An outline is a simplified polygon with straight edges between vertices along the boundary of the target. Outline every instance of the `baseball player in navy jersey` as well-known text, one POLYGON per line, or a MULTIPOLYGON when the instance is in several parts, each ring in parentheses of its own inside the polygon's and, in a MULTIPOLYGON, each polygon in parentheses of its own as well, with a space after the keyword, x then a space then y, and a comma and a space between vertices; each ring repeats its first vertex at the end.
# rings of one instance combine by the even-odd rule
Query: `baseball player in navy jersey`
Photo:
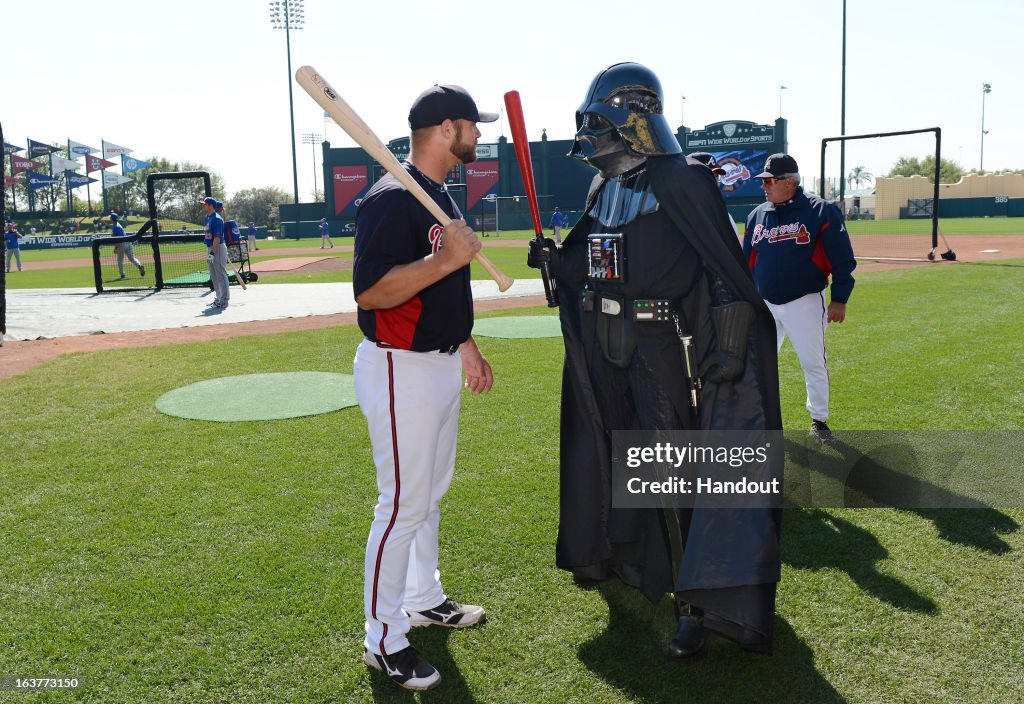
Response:
POLYGON ((466 388, 476 394, 491 390, 493 372, 472 338, 473 311, 469 263, 482 246, 443 185, 446 173, 459 163, 470 163, 476 159, 477 123, 496 121, 498 114, 480 113, 471 97, 459 86, 434 86, 418 96, 410 111, 411 149, 405 168, 454 221, 444 228, 391 174, 384 177, 371 188, 357 210, 353 278, 359 325, 366 338, 358 347, 354 363, 356 395, 367 422, 373 451, 379 495, 366 548, 364 602, 366 625, 364 662, 408 689, 429 690, 441 681, 436 669, 418 656, 406 637, 411 626, 436 625, 457 628, 472 626, 485 618, 484 608, 456 603, 445 594, 438 569, 439 505, 453 478, 463 371, 466 388))
POLYGON ((817 441, 835 444, 835 438, 826 421, 829 416, 829 378, 827 373, 824 334, 827 323, 843 323, 846 315, 846 305, 854 287, 853 273, 856 263, 842 214, 837 207, 814 195, 807 196, 800 185, 797 161, 792 157, 782 153, 769 156, 764 171, 755 177, 761 179, 766 201, 751 212, 747 219, 743 246, 754 280, 776 321, 778 347, 789 336, 804 372, 807 392, 806 407, 812 418, 810 433, 817 441), (826 304, 824 291, 831 275, 831 302, 826 304))

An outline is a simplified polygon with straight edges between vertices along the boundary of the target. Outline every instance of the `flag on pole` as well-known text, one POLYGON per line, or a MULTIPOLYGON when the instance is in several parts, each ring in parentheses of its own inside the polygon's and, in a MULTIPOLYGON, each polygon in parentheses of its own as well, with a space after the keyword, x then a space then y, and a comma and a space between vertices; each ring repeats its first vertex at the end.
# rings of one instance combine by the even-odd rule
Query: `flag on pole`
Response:
POLYGON ((72 188, 77 188, 93 182, 98 182, 98 180, 85 175, 72 173, 68 173, 66 176, 68 184, 72 188))
POLYGON ((30 156, 38 156, 50 154, 56 152, 58 148, 44 143, 29 139, 28 141, 29 145, 29 150, 30 156))
POLYGON ((15 155, 12 155, 12 175, 37 168, 41 168, 46 165, 44 162, 36 161, 15 155))
POLYGON ((133 150, 129 148, 103 141, 103 148, 102 150, 104 159, 109 159, 115 156, 130 154, 133 150))
POLYGON ((87 155, 86 157, 87 173, 112 167, 116 165, 115 163, 93 155, 87 155))
POLYGON ((127 183, 133 182, 133 179, 114 173, 103 172, 103 183, 106 188, 115 187, 127 183))
POLYGON ((69 139, 69 150, 73 156, 85 156, 94 152, 98 152, 99 150, 78 142, 69 139))
POLYGON ((129 157, 122 157, 122 169, 123 173, 127 174, 144 168, 151 167, 151 163, 129 157))
POLYGON ((11 186, 16 184, 23 180, 23 177, 19 175, 20 176, 4 176, 4 186, 11 186))
POLYGON ((4 155, 9 155, 14 154, 18 152, 23 151, 23 148, 11 144, 4 141, 3 144, 3 151, 4 155))
POLYGON ((324 120, 325 124, 334 124, 333 120, 330 116, 328 112, 324 111, 324 120))
POLYGON ((52 185, 58 182, 59 179, 43 174, 29 171, 26 174, 29 190, 34 191, 44 187, 52 185))
POLYGON ((52 164, 51 173, 55 175, 68 171, 77 171, 77 169, 81 168, 82 164, 72 159, 70 159, 60 156, 52 156, 52 164))

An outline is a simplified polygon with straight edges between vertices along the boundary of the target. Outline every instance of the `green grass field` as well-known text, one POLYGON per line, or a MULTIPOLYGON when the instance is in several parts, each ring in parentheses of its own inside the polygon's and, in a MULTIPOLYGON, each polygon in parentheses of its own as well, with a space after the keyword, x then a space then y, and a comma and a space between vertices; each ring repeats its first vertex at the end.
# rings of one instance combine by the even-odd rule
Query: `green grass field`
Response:
MULTIPOLYGON (((945 235, 986 235, 1003 234, 1024 235, 1024 218, 1001 218, 940 218, 940 228, 945 235)), ((901 220, 852 220, 847 222, 848 230, 853 234, 931 234, 932 227, 930 219, 905 219, 901 220)))
MULTIPOLYGON (((162 393, 195 381, 238 373, 307 370, 349 373, 359 331, 347 327, 162 347, 70 355, 1 383, 0 562, 0 674, 82 676, 85 688, 75 694, 28 695, 0 692, 0 702, 386 702, 503 703, 808 702, 960 702, 1006 704, 1024 699, 1024 535, 1024 510, 790 510, 785 517, 775 656, 755 656, 718 640, 703 660, 669 663, 663 653, 673 627, 668 599, 655 607, 617 583, 583 591, 553 565, 558 499, 557 459, 561 340, 479 340, 498 379, 489 397, 464 397, 457 475, 442 508, 442 571, 449 594, 487 607, 490 622, 467 632, 414 631, 411 642, 443 673, 440 689, 414 697, 361 664, 363 550, 375 497, 374 474, 363 417, 353 408, 313 418, 228 424, 181 420, 159 414, 152 404, 162 393)), ((828 330, 835 428, 1020 429, 1024 423, 1024 358, 1018 350, 1024 315, 1014 292, 1022 287, 1020 268, 938 267, 862 274, 844 324, 828 330)), ((782 403, 788 428, 805 426, 803 380, 788 343, 781 358, 782 403)))

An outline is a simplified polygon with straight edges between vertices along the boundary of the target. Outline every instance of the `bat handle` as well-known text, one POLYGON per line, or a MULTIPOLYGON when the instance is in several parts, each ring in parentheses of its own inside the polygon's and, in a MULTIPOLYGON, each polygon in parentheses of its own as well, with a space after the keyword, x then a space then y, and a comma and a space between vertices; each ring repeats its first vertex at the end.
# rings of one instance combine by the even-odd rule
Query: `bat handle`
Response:
POLYGON ((476 257, 477 261, 479 262, 498 285, 499 291, 503 292, 509 289, 515 281, 506 275, 497 268, 482 252, 477 252, 476 257))
POLYGON ((542 279, 548 307, 558 307, 556 281, 551 275, 549 262, 545 261, 541 267, 542 279))

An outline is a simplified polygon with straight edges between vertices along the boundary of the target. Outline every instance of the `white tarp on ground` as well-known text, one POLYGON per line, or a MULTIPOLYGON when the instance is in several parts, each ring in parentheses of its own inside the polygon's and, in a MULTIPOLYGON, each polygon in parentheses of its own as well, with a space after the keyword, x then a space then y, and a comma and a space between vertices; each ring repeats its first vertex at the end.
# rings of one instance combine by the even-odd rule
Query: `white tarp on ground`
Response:
MULTIPOLYGON (((232 285, 230 307, 219 314, 205 314, 205 306, 213 300, 212 290, 195 288, 149 291, 96 293, 94 289, 16 289, 7 291, 7 339, 24 340, 82 335, 185 327, 334 314, 356 311, 351 283, 303 284, 255 284, 244 290, 232 285)), ((482 300, 543 294, 542 282, 537 278, 518 282, 502 294, 492 281, 472 281, 474 300, 482 300)))

